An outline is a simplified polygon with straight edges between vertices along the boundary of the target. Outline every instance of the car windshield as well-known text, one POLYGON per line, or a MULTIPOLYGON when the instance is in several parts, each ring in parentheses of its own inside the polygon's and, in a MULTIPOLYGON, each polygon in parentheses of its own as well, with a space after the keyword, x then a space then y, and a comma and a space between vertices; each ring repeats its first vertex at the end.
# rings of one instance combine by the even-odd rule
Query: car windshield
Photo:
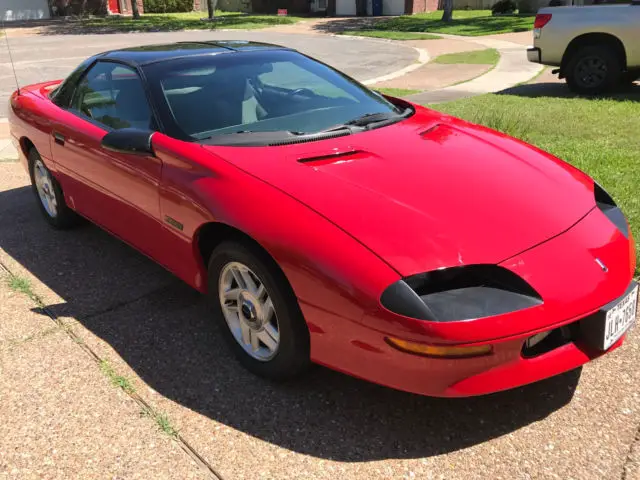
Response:
POLYGON ((261 51, 200 56, 155 63, 143 67, 154 97, 159 101, 164 125, 169 124, 180 136, 205 143, 229 143, 229 135, 239 140, 232 143, 242 144, 270 132, 268 143, 279 137, 286 138, 295 135, 305 135, 345 128, 349 125, 365 125, 368 119, 381 125, 400 120, 410 112, 392 104, 382 96, 364 87, 348 77, 325 65, 296 52, 287 50, 261 51))

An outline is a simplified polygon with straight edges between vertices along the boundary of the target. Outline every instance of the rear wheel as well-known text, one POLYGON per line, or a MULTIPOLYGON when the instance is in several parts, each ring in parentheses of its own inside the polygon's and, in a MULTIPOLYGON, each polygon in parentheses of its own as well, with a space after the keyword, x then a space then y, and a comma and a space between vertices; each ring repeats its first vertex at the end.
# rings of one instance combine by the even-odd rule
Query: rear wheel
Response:
POLYGON ((80 221, 80 217, 67 206, 61 187, 44 163, 36 148, 32 148, 28 153, 29 168, 33 191, 39 208, 46 221, 55 228, 62 229, 73 227, 80 221))
POLYGON ((567 64, 566 73, 566 80, 568 85, 571 90, 577 93, 587 95, 595 95, 603 93, 612 89, 619 84, 622 74, 622 66, 617 54, 610 48, 590 45, 581 48, 574 53, 567 64))
POLYGON ((224 242, 213 251, 210 258, 208 272, 209 296, 215 319, 232 350, 242 365, 255 374, 269 379, 282 380, 299 375, 310 365, 309 336, 307 327, 292 290, 283 274, 266 254, 255 247, 233 242, 224 242))

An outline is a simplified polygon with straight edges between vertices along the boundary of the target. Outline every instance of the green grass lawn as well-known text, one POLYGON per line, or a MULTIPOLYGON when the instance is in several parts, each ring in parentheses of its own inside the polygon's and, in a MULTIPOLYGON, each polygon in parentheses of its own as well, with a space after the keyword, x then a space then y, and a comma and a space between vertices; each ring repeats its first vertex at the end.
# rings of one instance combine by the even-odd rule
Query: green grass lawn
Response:
POLYGON ((527 31, 532 29, 535 16, 503 16, 493 17, 490 10, 463 10, 453 11, 453 22, 445 23, 441 21, 442 11, 438 11, 397 17, 377 23, 373 28, 377 30, 407 32, 425 32, 475 36, 504 33, 527 31))
POLYGON ((216 11, 217 20, 211 22, 201 20, 207 16, 206 12, 194 12, 159 14, 144 14, 137 21, 130 17, 118 17, 90 18, 81 21, 82 28, 104 32, 161 31, 170 31, 200 29, 214 29, 218 28, 231 29, 256 29, 279 25, 296 23, 301 18, 291 16, 281 17, 273 15, 247 15, 241 13, 216 11))
POLYGON ((456 53, 441 55, 432 60, 436 63, 447 64, 471 64, 494 65, 497 63, 500 57, 499 53, 494 49, 486 49, 482 50, 456 53))
POLYGON ((503 132, 531 143, 567 161, 590 175, 608 191, 626 214, 636 239, 636 251, 638 251, 640 236, 640 196, 637 191, 640 180, 640 143, 638 139, 638 102, 627 100, 571 98, 528 98, 510 95, 497 95, 492 94, 435 105, 430 107, 503 132))
POLYGON ((371 87, 372 89, 389 96, 400 98, 410 95, 415 94, 420 92, 420 90, 407 89, 399 88, 379 88, 371 87))
POLYGON ((360 31, 348 31, 340 32, 341 35, 360 36, 379 38, 383 38, 393 40, 398 40, 402 41, 407 40, 425 40, 440 39, 441 37, 434 35, 423 33, 377 30, 362 30, 360 31))

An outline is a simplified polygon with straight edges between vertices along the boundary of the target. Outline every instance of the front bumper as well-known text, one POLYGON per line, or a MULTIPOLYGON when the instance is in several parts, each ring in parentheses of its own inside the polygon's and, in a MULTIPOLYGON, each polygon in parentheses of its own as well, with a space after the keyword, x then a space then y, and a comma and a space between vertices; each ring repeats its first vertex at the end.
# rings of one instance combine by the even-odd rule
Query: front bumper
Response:
MULTIPOLYGON (((574 369, 620 347, 626 336, 621 338, 605 352, 591 348, 580 340, 572 341, 541 354, 528 358, 523 353, 523 346, 531 334, 503 341, 485 342, 493 345, 493 354, 484 356, 457 359, 425 357, 409 354, 395 349, 384 342, 384 335, 361 326, 358 333, 352 330, 352 335, 335 337, 328 332, 321 334, 311 333, 312 361, 344 373, 392 388, 422 395, 437 397, 463 397, 483 395, 514 388, 542 380, 574 369), (357 334, 358 340, 348 340, 357 334)), ((306 318, 312 318, 316 315, 326 316, 327 312, 308 305, 301 305, 306 318)))
POLYGON ((544 331, 581 326, 580 321, 590 318, 606 305, 626 292, 632 279, 635 263, 632 237, 626 238, 599 209, 595 208, 568 231, 536 247, 504 261, 501 265, 526 278, 545 300, 542 305, 516 312, 474 320, 441 323, 408 319, 384 310, 365 313, 359 321, 348 321, 344 316, 331 314, 324 308, 300 303, 307 322, 323 328, 310 329, 312 361, 354 376, 397 389, 430 396, 459 397, 487 394, 524 385, 572 370, 620 346, 625 337, 621 338, 605 352, 592 348, 579 334, 564 343, 531 356, 522 348, 528 338, 544 331), (493 351, 489 355, 467 358, 442 358, 418 356, 397 350, 384 341, 387 336, 434 345, 492 345, 493 351), (605 272, 594 259, 599 260, 608 267, 605 272))
POLYGON ((541 63, 541 52, 540 48, 536 47, 530 47, 528 48, 527 49, 527 58, 529 62, 537 63, 541 63))

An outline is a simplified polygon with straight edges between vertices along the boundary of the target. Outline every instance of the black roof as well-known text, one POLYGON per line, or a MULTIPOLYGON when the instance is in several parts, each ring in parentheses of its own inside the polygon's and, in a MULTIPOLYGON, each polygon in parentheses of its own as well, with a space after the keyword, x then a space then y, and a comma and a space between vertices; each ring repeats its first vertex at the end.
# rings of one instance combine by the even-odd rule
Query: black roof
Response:
POLYGON ((226 53, 237 53, 260 50, 285 50, 286 48, 281 46, 265 43, 240 40, 218 40, 214 41, 181 42, 169 44, 149 45, 114 50, 103 53, 100 57, 121 61, 133 65, 141 65, 178 58, 200 55, 206 55, 226 53))

